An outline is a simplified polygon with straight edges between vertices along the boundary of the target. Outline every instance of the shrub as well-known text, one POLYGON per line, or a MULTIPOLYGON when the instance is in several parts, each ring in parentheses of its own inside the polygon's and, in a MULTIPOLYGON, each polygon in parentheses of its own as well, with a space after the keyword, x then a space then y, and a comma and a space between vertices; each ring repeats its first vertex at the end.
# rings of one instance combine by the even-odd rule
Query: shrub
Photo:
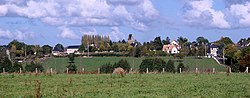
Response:
POLYGON ((154 71, 158 71, 161 72, 163 68, 166 68, 166 63, 163 59, 159 58, 153 58, 155 59, 149 58, 151 59, 147 58, 149 59, 144 59, 139 67, 140 72, 146 72, 147 67, 150 72, 154 71))
POLYGON ((168 64, 165 66, 166 70, 164 71, 169 72, 175 72, 175 70, 174 61, 170 60, 166 63, 168 64))
POLYGON ((13 68, 12 66, 11 72, 20 72, 20 67, 23 71, 23 68, 21 64, 17 62, 15 62, 13 68))
POLYGON ((179 74, 179 71, 180 67, 182 71, 187 71, 188 69, 188 67, 185 67, 183 63, 179 63, 177 67, 177 71, 179 74))
MULTIPOLYGON (((77 68, 75 64, 74 63, 70 63, 67 67, 69 72, 72 73, 76 73, 77 72, 77 68)), ((65 72, 66 72, 66 71, 65 70, 65 72)))
POLYGON ((113 68, 112 64, 108 63, 105 64, 100 67, 100 72, 103 73, 112 73, 114 68, 113 68))
POLYGON ((131 68, 130 65, 126 59, 124 60, 125 59, 121 59, 119 62, 114 64, 113 67, 114 68, 116 68, 120 67, 124 69, 124 70, 128 72, 130 69, 131 68))
POLYGON ((12 67, 12 63, 11 62, 8 58, 9 57, 5 57, 3 61, 1 62, 0 63, 0 71, 2 74, 3 70, 4 67, 5 71, 6 72, 11 72, 12 67))
POLYGON ((44 70, 43 66, 39 63, 35 63, 32 61, 31 63, 26 65, 25 68, 26 71, 29 72, 35 72, 36 68, 37 68, 38 71, 43 72, 44 70))

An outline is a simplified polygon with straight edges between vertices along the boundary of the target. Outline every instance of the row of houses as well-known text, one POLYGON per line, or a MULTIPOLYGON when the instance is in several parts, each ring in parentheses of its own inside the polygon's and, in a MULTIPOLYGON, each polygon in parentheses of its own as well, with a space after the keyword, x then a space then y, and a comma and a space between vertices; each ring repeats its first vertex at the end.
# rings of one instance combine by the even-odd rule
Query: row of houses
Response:
POLYGON ((67 55, 73 53, 77 54, 81 54, 78 50, 80 46, 78 45, 72 45, 74 46, 69 46, 65 48, 67 49, 63 49, 65 50, 55 47, 54 48, 52 51, 52 55, 57 56, 62 56, 67 55))
MULTIPOLYGON (((173 40, 174 41, 170 42, 171 43, 167 45, 163 45, 162 51, 163 51, 170 54, 175 54, 180 53, 180 51, 181 47, 177 41, 173 40)), ((211 43, 213 44, 209 44, 205 46, 208 48, 206 55, 209 56, 213 56, 217 57, 218 55, 218 54, 222 53, 222 50, 219 49, 219 46, 215 45, 217 44, 211 43)), ((237 49, 245 48, 244 47, 250 46, 250 43, 245 40, 244 40, 241 42, 234 45, 238 48, 237 49)), ((197 46, 196 48, 198 49, 197 46)))

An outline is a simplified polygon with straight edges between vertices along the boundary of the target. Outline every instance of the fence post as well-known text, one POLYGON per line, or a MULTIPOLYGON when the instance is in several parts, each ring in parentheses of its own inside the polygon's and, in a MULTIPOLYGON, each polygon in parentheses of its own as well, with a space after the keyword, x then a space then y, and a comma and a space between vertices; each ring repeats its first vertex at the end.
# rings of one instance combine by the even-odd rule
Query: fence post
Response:
POLYGON ((5 73, 5 68, 3 68, 3 73, 5 73))
POLYGON ((100 68, 98 68, 98 74, 100 74, 100 68))
POLYGON ((149 73, 149 71, 147 67, 146 69, 146 73, 149 73))
POLYGON ((179 67, 179 73, 183 72, 182 71, 181 67, 180 69, 179 67))
POLYGON ((198 68, 196 68, 196 75, 198 72, 198 68))
POLYGON ((231 67, 229 67, 229 73, 231 73, 231 67))
POLYGON ((133 70, 134 69, 130 68, 130 72, 133 72, 133 70))
POLYGON ((212 72, 215 73, 215 68, 213 68, 212 72))
POLYGON ((22 73, 22 69, 20 68, 19 67, 19 72, 22 73))
POLYGON ((69 73, 69 69, 67 67, 66 71, 67 75, 69 73))
POLYGON ((37 75, 38 72, 38 69, 36 67, 35 71, 37 75))
POLYGON ((246 73, 248 73, 248 67, 246 67, 246 73))
POLYGON ((164 73, 165 72, 165 68, 164 67, 162 72, 164 73))
POLYGON ((51 67, 50 69, 50 73, 53 73, 53 69, 51 67))
POLYGON ((82 70, 83 74, 85 70, 83 67, 82 70))

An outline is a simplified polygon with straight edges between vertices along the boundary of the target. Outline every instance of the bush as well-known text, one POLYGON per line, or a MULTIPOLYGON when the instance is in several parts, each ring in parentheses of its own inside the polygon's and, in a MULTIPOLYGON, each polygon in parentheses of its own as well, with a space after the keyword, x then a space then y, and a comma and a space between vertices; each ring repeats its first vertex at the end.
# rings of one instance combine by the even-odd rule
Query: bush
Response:
POLYGON ((32 61, 31 63, 26 65, 25 68, 26 71, 29 72, 35 72, 36 68, 37 68, 38 71, 43 72, 44 70, 43 66, 39 63, 35 63, 32 61))
POLYGON ((119 62, 114 64, 113 67, 113 68, 117 68, 120 67, 124 69, 125 71, 129 72, 130 68, 131 68, 129 63, 128 63, 126 59, 124 60, 125 59, 121 59, 119 62))
POLYGON ((175 72, 175 70, 174 61, 170 60, 167 62, 167 66, 164 68, 166 68, 165 71, 168 72, 175 72))
POLYGON ((17 62, 15 62, 13 68, 12 66, 11 72, 20 72, 20 67, 23 71, 23 68, 21 64, 17 62))
MULTIPOLYGON (((77 72, 77 68, 75 64, 74 63, 70 63, 67 67, 68 68, 68 72, 71 73, 76 73, 77 72)), ((66 71, 65 70, 65 72, 66 72, 66 71)))
POLYGON ((146 72, 147 67, 150 72, 157 71, 161 72, 163 68, 166 68, 166 63, 163 59, 159 58, 156 58, 152 59, 144 59, 139 67, 140 72, 146 72))
POLYGON ((3 68, 5 68, 5 72, 11 72, 12 67, 12 63, 11 62, 8 58, 9 57, 5 57, 4 59, 0 64, 0 72, 1 74, 3 72, 3 68))
POLYGON ((179 63, 177 67, 177 71, 179 74, 179 71, 180 67, 182 71, 187 71, 188 69, 188 67, 185 67, 183 63, 179 63))
POLYGON ((103 73, 112 73, 114 69, 112 65, 113 64, 108 63, 103 65, 100 67, 100 72, 103 73))

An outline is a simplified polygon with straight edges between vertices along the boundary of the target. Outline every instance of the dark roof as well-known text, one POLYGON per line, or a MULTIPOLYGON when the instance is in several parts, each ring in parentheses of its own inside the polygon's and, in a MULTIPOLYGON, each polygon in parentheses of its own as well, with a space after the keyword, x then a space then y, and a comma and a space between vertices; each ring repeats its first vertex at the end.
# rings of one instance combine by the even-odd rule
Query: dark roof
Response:
POLYGON ((55 47, 53 50, 54 51, 64 52, 64 50, 60 49, 59 49, 55 47))
POLYGON ((75 46, 68 46, 67 49, 77 49, 81 46, 77 45, 73 45, 75 46))
POLYGON ((218 48, 218 46, 214 44, 212 44, 211 43, 210 48, 218 48))

